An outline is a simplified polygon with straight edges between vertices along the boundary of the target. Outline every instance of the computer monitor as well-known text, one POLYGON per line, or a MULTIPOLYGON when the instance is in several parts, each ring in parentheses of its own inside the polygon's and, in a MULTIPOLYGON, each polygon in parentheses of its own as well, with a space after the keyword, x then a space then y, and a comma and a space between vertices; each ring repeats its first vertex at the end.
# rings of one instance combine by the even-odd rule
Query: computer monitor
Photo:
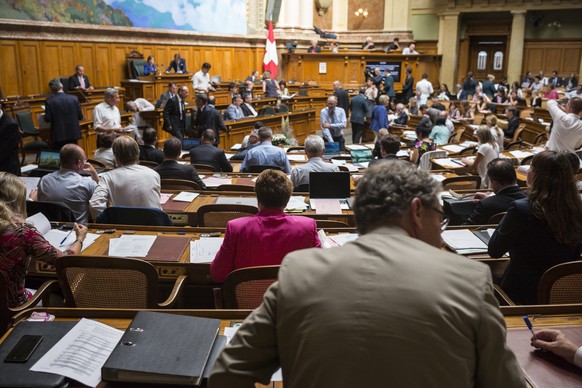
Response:
POLYGON ((371 149, 367 149, 363 150, 350 150, 351 160, 352 158, 352 163, 357 163, 368 162, 372 161, 374 157, 371 149))
POLYGON ((39 160, 39 169, 53 170, 55 171, 60 168, 60 153, 56 151, 46 151, 42 150, 44 151, 40 151, 39 160))
POLYGON ((350 188, 351 178, 349 172, 310 172, 309 185, 309 193, 310 199, 344 199, 350 197, 350 188))

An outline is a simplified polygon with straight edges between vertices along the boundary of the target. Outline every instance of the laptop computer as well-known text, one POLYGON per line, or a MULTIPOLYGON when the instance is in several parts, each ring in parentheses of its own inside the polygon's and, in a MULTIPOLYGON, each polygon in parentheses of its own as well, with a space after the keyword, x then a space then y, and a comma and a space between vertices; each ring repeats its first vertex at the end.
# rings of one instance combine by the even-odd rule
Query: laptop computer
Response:
POLYGON ((40 151, 38 167, 40 169, 55 171, 60 168, 60 153, 57 151, 48 151, 44 150, 40 151))
POLYGON ((182 141, 182 149, 185 150, 189 150, 196 147, 196 146, 200 145, 200 139, 194 138, 183 138, 182 141))
POLYGON ((374 157, 371 149, 360 149, 356 150, 350 150, 350 155, 353 163, 369 162, 373 160, 374 157))
POLYGON ((317 204, 318 200, 337 200, 342 210, 343 209, 349 209, 351 205, 350 194, 351 177, 349 172, 310 172, 309 188, 310 204, 311 208, 317 210, 317 204))
POLYGON ((211 79, 211 83, 216 84, 220 84, 221 82, 221 76, 219 75, 217 76, 212 76, 211 79))

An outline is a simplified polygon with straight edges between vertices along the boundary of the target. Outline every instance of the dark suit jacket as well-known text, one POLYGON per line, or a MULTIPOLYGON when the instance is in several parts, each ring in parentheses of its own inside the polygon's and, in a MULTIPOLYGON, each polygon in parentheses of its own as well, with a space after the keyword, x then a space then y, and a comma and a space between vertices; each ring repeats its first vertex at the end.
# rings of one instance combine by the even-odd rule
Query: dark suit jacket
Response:
MULTIPOLYGON (((185 129, 184 125, 186 120, 180 120, 180 104, 178 96, 175 96, 166 102, 163 112, 164 121, 163 128, 165 131, 174 133, 181 132, 183 137, 185 129)), ((184 111, 184 118, 186 114, 184 111)))
MULTIPOLYGON (((76 74, 73 74, 69 79, 68 89, 74 89, 80 87, 80 83, 76 74)), ((88 77, 84 75, 84 77, 83 75, 85 85, 85 89, 89 88, 92 85, 90 85, 88 77)))
POLYGON ((349 97, 347 93, 344 89, 340 88, 335 92, 334 93, 338 101, 338 105, 337 106, 343 108, 347 117, 349 114, 349 97))
POLYGON ((390 97, 395 97, 394 83, 394 79, 392 75, 388 73, 385 78, 384 92, 390 97))
POLYGON ((173 59, 171 62, 166 71, 168 72, 171 70, 175 71, 173 72, 177 72, 181 71, 183 73, 187 73, 186 66, 186 62, 184 58, 181 58, 179 61, 178 67, 177 65, 176 67, 176 63, 173 59))
POLYGON ((519 124, 519 119, 516 115, 509 120, 507 129, 505 132, 505 137, 512 138, 514 135, 516 129, 518 128, 519 124))
POLYGON ((258 143, 250 145, 248 147, 240 150, 237 154, 233 155, 230 159, 231 161, 236 160, 241 160, 241 161, 245 159, 246 155, 250 149, 260 144, 261 143, 258 143))
POLYGON ((405 78, 405 81, 402 88, 402 92, 404 103, 407 104, 410 98, 414 96, 413 86, 414 82, 414 78, 411 74, 405 78))
POLYGON ((362 94, 357 94, 359 95, 353 97, 350 103, 351 116, 350 117, 350 122, 360 124, 364 124, 365 118, 369 115, 371 110, 366 97, 362 94))
POLYGON ((498 213, 505 212, 508 210, 512 202, 516 200, 525 198, 527 194, 516 185, 515 186, 511 186, 499 191, 496 195, 489 197, 479 201, 475 209, 464 223, 466 225, 482 225, 486 224, 490 217, 498 213))
POLYGON ((154 169, 159 174, 161 179, 180 179, 193 181, 199 185, 202 189, 207 188, 198 175, 194 166, 188 165, 183 165, 174 160, 164 160, 161 164, 154 169))
POLYGON ((243 112, 243 113, 245 117, 252 116, 253 116, 253 114, 249 108, 245 103, 242 103, 240 107, 243 112))
POLYGON ((211 165, 219 171, 232 172, 233 168, 227 159, 223 150, 208 144, 202 144, 190 150, 190 157, 191 163, 211 165))
POLYGON ((321 48, 320 46, 316 46, 315 49, 315 51, 311 45, 307 50, 308 53, 314 53, 312 52, 319 53, 320 53, 322 49, 321 48))
POLYGON ((159 100, 155 103, 156 108, 160 108, 164 105, 165 107, 164 103, 172 98, 170 92, 166 92, 162 94, 159 100))
POLYGON ((537 294, 538 282, 545 271, 558 264, 579 259, 582 248, 582 243, 575 246, 568 246, 557 241, 550 230, 546 222, 534 216, 530 207, 529 199, 525 198, 513 202, 506 215, 489 241, 488 252, 491 257, 501 257, 504 253, 509 252, 510 261, 501 281, 501 286, 513 301, 519 304, 537 304, 537 294))
POLYGON ((394 119, 393 123, 396 124, 402 125, 406 125, 408 121, 408 115, 403 111, 398 117, 394 119))
POLYGON ((18 154, 21 135, 17 122, 4 111, 0 120, 0 171, 8 172, 19 176, 21 174, 20 163, 18 154))
POLYGON ((79 121, 83 120, 83 116, 78 97, 64 93, 57 93, 48 98, 45 103, 45 111, 44 120, 51 123, 51 136, 53 142, 61 142, 71 140, 76 140, 82 138, 80 130, 79 121))
POLYGON ((199 109, 197 113, 196 120, 199 136, 200 136, 203 131, 207 129, 213 129, 215 133, 216 137, 216 144, 220 144, 220 136, 219 138, 220 131, 226 131, 226 126, 224 125, 224 121, 221 112, 217 110, 212 106, 207 105, 200 109, 199 109))
POLYGON ((485 94, 491 99, 492 99, 496 92, 496 90, 493 82, 488 79, 483 84, 482 90, 484 94, 485 94))
POLYGON ((164 156, 163 151, 152 146, 144 145, 139 145, 140 153, 139 160, 150 161, 160 164, 163 162, 164 156))

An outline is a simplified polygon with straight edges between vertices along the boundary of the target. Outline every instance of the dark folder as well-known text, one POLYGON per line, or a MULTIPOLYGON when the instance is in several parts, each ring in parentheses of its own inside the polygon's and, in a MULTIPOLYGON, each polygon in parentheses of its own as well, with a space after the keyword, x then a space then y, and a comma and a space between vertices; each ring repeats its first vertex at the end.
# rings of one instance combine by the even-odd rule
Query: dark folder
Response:
POLYGON ((77 322, 29 322, 25 321, 16 326, 0 347, 0 387, 10 387, 14 388, 21 387, 61 387, 69 385, 63 376, 49 373, 29 371, 31 367, 66 334, 75 326, 77 322), (23 335, 42 335, 43 339, 30 358, 26 363, 7 363, 3 361, 12 348, 13 348, 23 335))
POLYGON ((104 381, 119 382, 200 385, 219 331, 220 320, 152 312, 139 312, 130 325, 102 369, 102 376, 104 381))

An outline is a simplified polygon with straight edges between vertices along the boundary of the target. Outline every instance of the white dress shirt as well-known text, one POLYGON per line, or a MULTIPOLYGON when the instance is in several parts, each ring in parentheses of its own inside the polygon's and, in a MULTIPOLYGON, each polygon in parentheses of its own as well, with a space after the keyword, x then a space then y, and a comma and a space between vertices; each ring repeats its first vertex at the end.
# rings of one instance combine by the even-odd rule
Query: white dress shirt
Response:
POLYGON ((192 79, 193 85, 193 89, 196 91, 205 91, 211 86, 210 83, 210 76, 208 72, 204 74, 201 69, 193 75, 192 79))
POLYGON ((112 106, 105 102, 103 102, 97 105, 96 105, 93 111, 93 129, 102 128, 121 128, 121 118, 119 110, 116 106, 112 106))

